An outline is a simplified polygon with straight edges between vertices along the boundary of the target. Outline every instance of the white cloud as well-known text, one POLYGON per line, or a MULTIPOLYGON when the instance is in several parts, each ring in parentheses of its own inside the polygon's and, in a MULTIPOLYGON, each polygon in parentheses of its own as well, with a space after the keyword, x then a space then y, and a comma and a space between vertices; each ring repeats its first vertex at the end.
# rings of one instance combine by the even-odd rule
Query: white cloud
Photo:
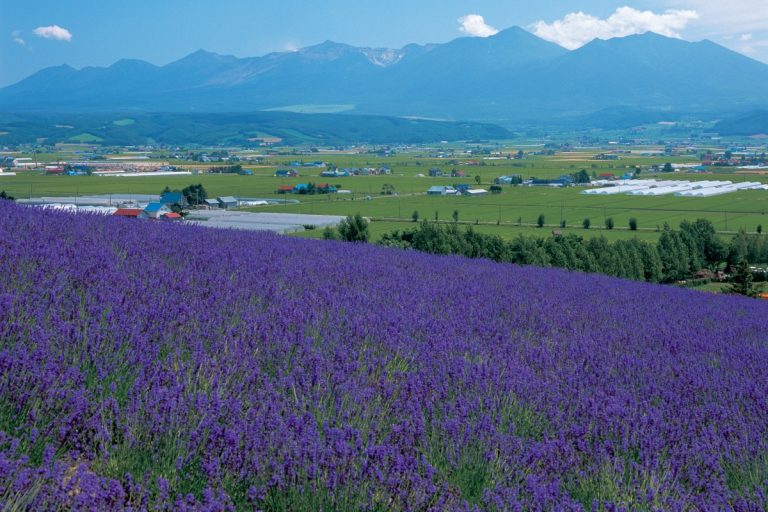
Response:
POLYGON ((459 18, 458 21, 460 24, 459 30, 467 35, 475 37, 488 37, 494 35, 499 32, 496 28, 486 23, 483 16, 475 14, 469 14, 459 18))
POLYGON ((22 38, 22 34, 21 31, 16 30, 11 33, 13 41, 17 44, 21 46, 26 46, 26 41, 22 38))
POLYGON ((754 36, 750 33, 746 34, 742 34, 740 37, 740 41, 750 41, 753 37, 754 36))
POLYGON ((548 24, 541 20, 532 26, 534 33, 541 38, 554 42, 568 49, 577 49, 595 38, 606 39, 644 33, 649 31, 670 37, 680 37, 679 31, 685 28, 689 23, 699 17, 696 11, 690 10, 668 10, 660 14, 649 11, 641 11, 625 6, 619 8, 606 19, 601 19, 591 15, 580 12, 569 13, 562 19, 548 24))
POLYGON ((57 25, 53 25, 49 26, 39 27, 32 32, 37 36, 43 38, 69 42, 72 38, 72 34, 68 30, 57 25))
POLYGON ((703 34, 709 37, 713 35, 730 35, 741 32, 756 32, 768 30, 768 11, 765 0, 666 0, 662 3, 672 8, 694 9, 700 16, 700 20, 696 25, 703 30, 703 34))

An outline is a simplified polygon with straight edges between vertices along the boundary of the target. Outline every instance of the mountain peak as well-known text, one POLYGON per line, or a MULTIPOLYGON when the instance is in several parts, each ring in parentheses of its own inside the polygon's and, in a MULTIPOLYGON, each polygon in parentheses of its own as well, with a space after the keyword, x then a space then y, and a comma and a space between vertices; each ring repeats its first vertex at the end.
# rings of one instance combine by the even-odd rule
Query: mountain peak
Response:
POLYGON ((398 49, 356 47, 330 40, 295 51, 243 59, 200 49, 160 69, 144 61, 120 60, 108 68, 75 70, 68 66, 52 67, 0 91, 0 108, 9 111, 57 109, 74 111, 134 108, 169 111, 235 111, 272 109, 289 105, 353 105, 357 112, 460 119, 508 120, 587 114, 615 107, 673 109, 694 113, 768 106, 764 91, 768 88, 768 66, 709 42, 693 43, 649 32, 622 38, 595 40, 572 52, 518 27, 510 27, 486 38, 460 37, 444 44, 408 45, 398 49))
POLYGON ((143 60, 135 59, 121 59, 111 65, 108 69, 117 70, 140 71, 147 69, 157 68, 152 64, 143 60))
POLYGON ((512 37, 517 37, 536 38, 538 37, 519 26, 514 26, 501 30, 488 38, 500 39, 504 39, 512 37))
POLYGON ((198 49, 198 50, 182 58, 167 65, 174 68, 178 67, 195 66, 207 66, 230 63, 234 62, 238 60, 236 57, 229 55, 222 55, 202 49, 198 49))

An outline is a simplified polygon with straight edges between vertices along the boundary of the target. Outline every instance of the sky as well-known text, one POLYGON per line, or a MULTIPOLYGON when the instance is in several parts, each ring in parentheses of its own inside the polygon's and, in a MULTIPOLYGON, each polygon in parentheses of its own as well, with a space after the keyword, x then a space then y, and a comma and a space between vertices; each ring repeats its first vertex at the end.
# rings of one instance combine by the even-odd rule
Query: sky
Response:
POLYGON ((356 46, 400 48, 410 43, 443 43, 462 36, 485 37, 515 25, 572 50, 597 37, 604 39, 651 31, 691 41, 708 39, 768 64, 768 0, 637 0, 631 3, 606 0, 552 0, 533 2, 526 0, 285 0, 275 1, 253 0, 0 0, 0 86, 12 84, 43 68, 64 64, 76 67, 107 66, 123 58, 141 59, 161 66, 200 49, 243 57, 259 56, 272 52, 293 50, 331 40, 356 46))

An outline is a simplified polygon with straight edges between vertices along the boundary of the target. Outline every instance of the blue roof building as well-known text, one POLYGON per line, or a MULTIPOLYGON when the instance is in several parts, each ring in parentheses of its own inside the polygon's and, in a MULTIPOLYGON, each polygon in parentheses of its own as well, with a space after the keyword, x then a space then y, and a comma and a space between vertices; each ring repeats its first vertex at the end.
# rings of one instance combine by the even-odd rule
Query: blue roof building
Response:
POLYGON ((186 197, 180 192, 177 191, 173 192, 168 192, 161 194, 160 203, 165 204, 178 204, 184 206, 188 203, 187 202, 186 197))

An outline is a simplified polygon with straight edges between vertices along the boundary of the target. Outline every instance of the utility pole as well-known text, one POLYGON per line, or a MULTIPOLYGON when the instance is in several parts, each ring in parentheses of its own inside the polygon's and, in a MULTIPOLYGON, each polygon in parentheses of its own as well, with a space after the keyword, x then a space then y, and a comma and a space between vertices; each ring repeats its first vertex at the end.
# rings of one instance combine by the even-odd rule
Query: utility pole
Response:
POLYGON ((561 201, 560 219, 560 224, 562 227, 563 219, 564 201, 561 201))

